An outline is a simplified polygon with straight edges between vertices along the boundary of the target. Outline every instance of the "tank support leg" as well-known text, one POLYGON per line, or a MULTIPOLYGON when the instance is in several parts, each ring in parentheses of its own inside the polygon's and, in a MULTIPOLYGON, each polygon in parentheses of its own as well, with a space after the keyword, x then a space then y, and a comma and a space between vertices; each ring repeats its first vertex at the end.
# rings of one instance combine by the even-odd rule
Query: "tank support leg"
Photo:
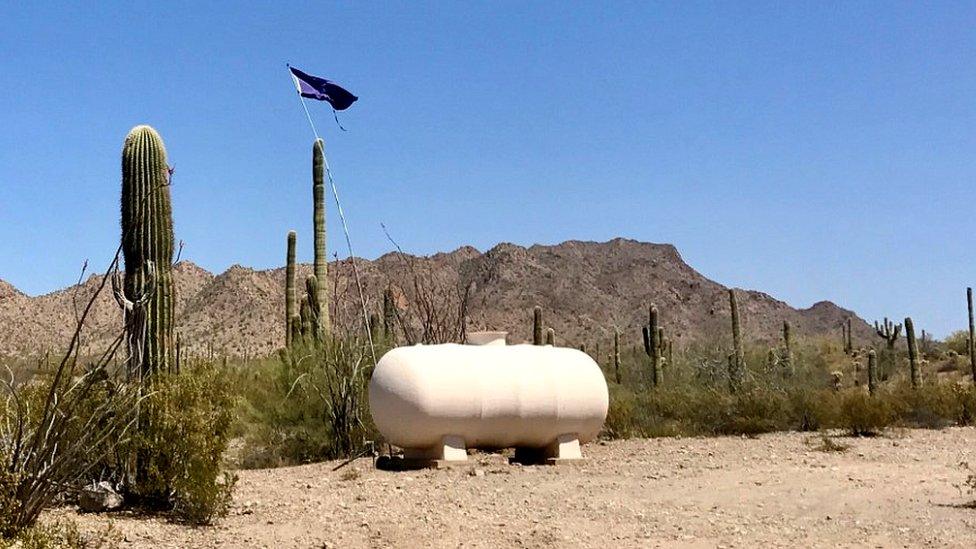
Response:
POLYGON ((515 456, 512 461, 524 464, 556 464, 577 461, 582 459, 577 433, 567 433, 558 436, 553 442, 543 448, 528 448, 522 447, 516 448, 515 456))
POLYGON ((419 468, 438 468, 467 461, 467 452, 463 437, 452 435, 443 436, 440 443, 428 448, 405 448, 402 463, 403 467, 412 469, 419 468))

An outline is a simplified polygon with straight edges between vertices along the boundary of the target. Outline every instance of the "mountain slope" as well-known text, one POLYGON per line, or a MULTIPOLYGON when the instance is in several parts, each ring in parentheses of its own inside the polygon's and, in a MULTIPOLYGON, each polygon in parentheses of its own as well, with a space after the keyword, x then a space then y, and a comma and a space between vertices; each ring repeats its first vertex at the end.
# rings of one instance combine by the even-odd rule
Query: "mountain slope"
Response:
MULTIPOLYGON (((546 325, 554 328, 559 344, 574 345, 609 340, 615 325, 635 344, 650 303, 657 304, 663 323, 678 342, 729 331, 728 288, 708 279, 686 264, 673 246, 616 239, 605 243, 568 241, 558 245, 525 247, 503 243, 482 254, 469 246, 423 258, 390 253, 372 261, 356 260, 372 313, 380 314, 383 289, 392 287, 402 309, 410 307, 415 275, 438 303, 456 305, 467 289, 469 329, 509 330, 515 342, 531 338, 531 310, 536 304, 544 307, 546 325)), ((236 265, 216 276, 185 260, 173 267, 177 290, 177 328, 188 350, 238 356, 268 354, 283 344, 284 268, 259 271, 236 265)), ((28 297, 0 280, 0 355, 34 355, 64 347, 72 334, 76 307, 82 307, 102 281, 97 275, 79 285, 38 297, 28 297)), ((868 325, 851 312, 826 301, 800 311, 759 291, 738 291, 745 333, 751 339, 774 340, 787 319, 797 335, 839 334, 839 326, 848 317, 855 318, 855 338, 866 341, 873 333, 868 325)), ((93 308, 83 341, 86 350, 95 352, 120 331, 121 317, 108 285, 93 308)), ((360 306, 351 264, 345 260, 330 264, 329 286, 341 297, 333 314, 338 325, 351 326, 358 322, 360 306)), ((299 281, 312 272, 309 265, 299 265, 299 281)))

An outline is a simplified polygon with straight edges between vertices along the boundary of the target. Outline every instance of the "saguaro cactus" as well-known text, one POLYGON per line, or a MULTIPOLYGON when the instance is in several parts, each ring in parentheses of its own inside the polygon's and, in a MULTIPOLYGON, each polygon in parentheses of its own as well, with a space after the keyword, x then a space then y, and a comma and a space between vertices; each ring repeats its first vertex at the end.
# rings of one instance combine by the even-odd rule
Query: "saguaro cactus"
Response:
POLYGON ((729 378, 730 376, 730 388, 734 392, 738 389, 741 384, 744 373, 745 366, 744 361, 744 353, 742 345, 739 312, 735 290, 731 288, 728 290, 730 305, 733 341, 733 352, 729 363, 730 367, 729 378))
POLYGON ((546 331, 546 338, 545 345, 555 346, 555 333, 553 328, 548 328, 546 331))
POLYGON ((388 288, 383 292, 383 322, 384 336, 390 343, 395 343, 395 336, 394 332, 396 321, 396 315, 395 304, 392 289, 388 288))
POLYGON ((875 328, 877 335, 885 340, 886 345, 885 350, 882 356, 883 359, 880 364, 879 375, 879 380, 885 381, 893 371, 895 366, 896 354, 894 349, 896 343, 900 336, 902 328, 901 324, 895 324, 886 317, 882 325, 875 321, 875 328))
POLYGON ((544 343, 543 314, 540 306, 535 306, 533 310, 533 345, 543 345, 544 343))
POLYGON ((885 340, 887 350, 893 350, 896 342, 900 336, 902 328, 901 324, 896 325, 887 318, 884 318, 884 322, 880 325, 876 320, 874 325, 877 335, 885 340))
POLYGON ((795 372, 795 366, 793 356, 792 346, 791 327, 788 321, 783 321, 784 354, 783 359, 784 374, 791 377, 795 372))
POLYGON ((645 352, 651 359, 651 379, 654 386, 658 386, 663 383, 663 371, 661 363, 662 350, 661 345, 661 337, 662 333, 659 325, 658 310, 656 306, 652 305, 649 308, 648 321, 648 325, 643 328, 642 333, 645 352))
POLYGON ((852 325, 852 321, 851 317, 848 317, 845 322, 845 323, 841 325, 842 329, 844 348, 844 352, 850 356, 853 352, 852 325))
POLYGON ((970 286, 967 290, 967 294, 969 321, 969 335, 968 348, 970 360, 971 371, 974 384, 976 384, 976 323, 974 323, 973 291, 970 286))
POLYGON ((877 353, 872 349, 868 354, 868 360, 867 373, 869 394, 874 395, 876 390, 877 382, 877 353))
POLYGON ((918 360, 918 353, 913 322, 910 317, 906 317, 904 323, 908 347, 911 384, 914 389, 917 389, 920 383, 920 374, 918 360))
POLYGON ((295 334, 296 323, 299 316, 296 305, 296 291, 295 286, 296 280, 296 244, 297 236, 294 230, 288 232, 287 241, 287 247, 285 283, 286 289, 285 318, 285 346, 290 347, 293 342, 293 338, 295 334))
POLYGON ((317 317, 316 338, 322 340, 330 329, 327 266, 326 217, 324 174, 324 142, 318 138, 313 145, 313 197, 314 255, 313 274, 321 283, 317 285, 313 314, 317 317))
POLYGON ((321 314, 322 307, 318 300, 320 295, 320 285, 315 275, 309 275, 306 279, 305 283, 306 287, 306 297, 309 308, 309 314, 310 330, 308 334, 312 342, 324 341, 320 338, 323 335, 321 314))
POLYGON ((613 361, 615 380, 618 385, 621 383, 620 364, 620 335, 619 330, 615 326, 614 331, 613 346, 614 344, 613 361))
POLYGON ((144 378, 157 371, 171 371, 174 367, 174 313, 175 291, 172 279, 173 244, 174 240, 169 185, 169 168, 164 144, 158 133, 151 127, 143 125, 132 129, 125 139, 122 155, 121 236, 125 269, 124 284, 116 296, 125 309, 127 341, 130 353, 129 373, 144 378))

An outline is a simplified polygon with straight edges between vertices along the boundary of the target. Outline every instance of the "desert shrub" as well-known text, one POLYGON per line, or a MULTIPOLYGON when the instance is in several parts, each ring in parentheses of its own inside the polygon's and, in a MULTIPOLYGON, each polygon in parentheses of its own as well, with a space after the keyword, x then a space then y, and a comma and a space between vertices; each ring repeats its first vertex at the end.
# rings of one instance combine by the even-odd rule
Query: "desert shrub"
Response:
MULTIPOLYGON (((334 338, 323 344, 308 348, 297 346, 259 364, 244 382, 244 403, 240 429, 247 440, 240 459, 242 467, 263 467, 302 463, 352 456, 361 453, 369 442, 378 438, 370 419, 366 394, 371 364, 368 346, 355 338, 334 338)), ((384 350, 377 348, 378 355, 384 350)))
POLYGON ((221 368, 203 362, 177 374, 159 374, 152 380, 151 391, 141 405, 139 429, 129 448, 129 455, 136 456, 135 482, 126 489, 144 505, 152 507, 159 506, 172 509, 174 518, 196 524, 205 524, 226 514, 231 501, 231 493, 237 477, 222 470, 222 457, 227 448, 230 436, 235 400, 221 368))
POLYGON ((899 423, 907 427, 942 428, 955 424, 964 425, 972 422, 976 411, 976 392, 970 384, 965 386, 952 382, 925 383, 914 389, 905 381, 897 384, 885 395, 898 419, 899 423))
POLYGON ((836 424, 836 411, 838 407, 838 401, 837 392, 830 390, 799 386, 789 389, 786 396, 786 412, 788 416, 787 428, 802 431, 817 431, 836 424))
POLYGON ((38 523, 21 531, 13 538, 5 540, 0 538, 0 549, 112 549, 120 547, 121 536, 110 524, 105 530, 91 534, 81 533, 76 522, 69 520, 59 520, 48 523, 38 523))
POLYGON ((761 387, 753 387, 737 393, 726 400, 725 412, 715 432, 719 434, 738 434, 753 435, 780 430, 786 428, 786 397, 783 391, 761 387))
POLYGON ((881 396, 873 396, 859 388, 845 390, 840 396, 837 420, 837 426, 844 428, 853 436, 873 436, 878 434, 890 425, 895 420, 895 412, 890 405, 889 400, 881 396))
POLYGON ((136 392, 125 385, 116 384, 105 370, 105 363, 90 366, 87 371, 78 372, 73 358, 68 354, 55 372, 36 375, 25 383, 15 383, 12 378, 5 381, 0 389, 0 474, 0 537, 12 538, 35 524, 42 510, 50 505, 66 491, 84 484, 126 438, 135 418, 134 411, 139 400, 136 392))
POLYGON ((968 341, 969 335, 967 330, 959 330, 952 333, 943 340, 943 344, 950 350, 961 356, 969 356, 968 345, 968 341))

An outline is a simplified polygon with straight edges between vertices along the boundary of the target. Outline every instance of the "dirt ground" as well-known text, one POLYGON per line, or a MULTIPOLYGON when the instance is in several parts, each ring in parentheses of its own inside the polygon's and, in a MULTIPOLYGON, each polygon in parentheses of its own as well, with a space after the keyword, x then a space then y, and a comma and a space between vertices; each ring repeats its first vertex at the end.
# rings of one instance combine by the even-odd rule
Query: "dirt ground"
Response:
POLYGON ((79 519, 83 529, 101 529, 111 520, 124 537, 123 547, 303 547, 809 547, 822 546, 893 547, 976 547, 976 510, 963 505, 974 498, 961 487, 966 475, 959 462, 976 462, 976 428, 955 428, 941 431, 908 430, 868 439, 832 438, 851 447, 842 452, 822 452, 819 436, 799 433, 765 435, 755 439, 737 437, 614 441, 587 445, 585 462, 571 465, 522 467, 499 462, 496 456, 474 456, 478 465, 462 468, 397 473, 375 470, 367 458, 334 472, 335 463, 241 472, 232 513, 213 527, 194 529, 153 519, 116 515, 76 515, 72 510, 59 512, 79 519))

